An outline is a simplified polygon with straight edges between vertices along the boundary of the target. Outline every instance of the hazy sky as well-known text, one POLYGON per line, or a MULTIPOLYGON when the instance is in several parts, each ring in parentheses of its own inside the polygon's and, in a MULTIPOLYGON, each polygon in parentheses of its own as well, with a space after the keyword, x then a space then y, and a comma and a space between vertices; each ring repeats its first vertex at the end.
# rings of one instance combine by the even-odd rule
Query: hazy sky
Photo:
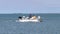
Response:
POLYGON ((0 13, 60 13, 60 0, 0 0, 0 13))

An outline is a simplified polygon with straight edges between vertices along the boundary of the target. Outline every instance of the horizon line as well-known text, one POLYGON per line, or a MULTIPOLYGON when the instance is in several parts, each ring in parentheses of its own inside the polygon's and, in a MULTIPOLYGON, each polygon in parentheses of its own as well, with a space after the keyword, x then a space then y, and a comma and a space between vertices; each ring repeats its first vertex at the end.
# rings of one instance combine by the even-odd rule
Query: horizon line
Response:
POLYGON ((60 13, 0 13, 1 14, 60 14, 60 13))

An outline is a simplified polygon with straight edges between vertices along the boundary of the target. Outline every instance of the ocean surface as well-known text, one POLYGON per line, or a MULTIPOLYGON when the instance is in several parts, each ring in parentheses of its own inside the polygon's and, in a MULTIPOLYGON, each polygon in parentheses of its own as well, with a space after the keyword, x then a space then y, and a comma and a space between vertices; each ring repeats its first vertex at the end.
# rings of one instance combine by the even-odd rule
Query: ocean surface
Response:
POLYGON ((27 14, 0 14, 0 34, 60 34, 60 14, 34 14, 37 16, 41 15, 40 16, 42 17, 43 22, 36 22, 38 23, 30 22, 26 22, 28 23, 24 22, 25 23, 18 22, 18 17, 21 16, 25 15, 26 16, 30 16, 27 14))

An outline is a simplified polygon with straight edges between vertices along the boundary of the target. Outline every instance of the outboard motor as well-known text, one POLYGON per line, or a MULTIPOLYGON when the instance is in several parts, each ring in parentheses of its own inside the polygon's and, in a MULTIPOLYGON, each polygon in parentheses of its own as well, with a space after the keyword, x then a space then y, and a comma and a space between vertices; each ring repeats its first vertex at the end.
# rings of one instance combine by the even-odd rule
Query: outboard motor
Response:
POLYGON ((40 21, 41 23, 42 21, 42 19, 39 15, 38 18, 40 21))
POLYGON ((38 20, 39 19, 42 17, 38 16, 38 20))

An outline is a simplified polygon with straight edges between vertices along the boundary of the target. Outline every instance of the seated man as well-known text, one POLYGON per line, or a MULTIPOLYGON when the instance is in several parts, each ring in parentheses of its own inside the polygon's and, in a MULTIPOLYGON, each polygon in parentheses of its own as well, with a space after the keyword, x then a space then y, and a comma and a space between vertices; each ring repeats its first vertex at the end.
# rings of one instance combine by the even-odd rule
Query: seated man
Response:
POLYGON ((34 16, 30 19, 37 19, 36 16, 34 16))

